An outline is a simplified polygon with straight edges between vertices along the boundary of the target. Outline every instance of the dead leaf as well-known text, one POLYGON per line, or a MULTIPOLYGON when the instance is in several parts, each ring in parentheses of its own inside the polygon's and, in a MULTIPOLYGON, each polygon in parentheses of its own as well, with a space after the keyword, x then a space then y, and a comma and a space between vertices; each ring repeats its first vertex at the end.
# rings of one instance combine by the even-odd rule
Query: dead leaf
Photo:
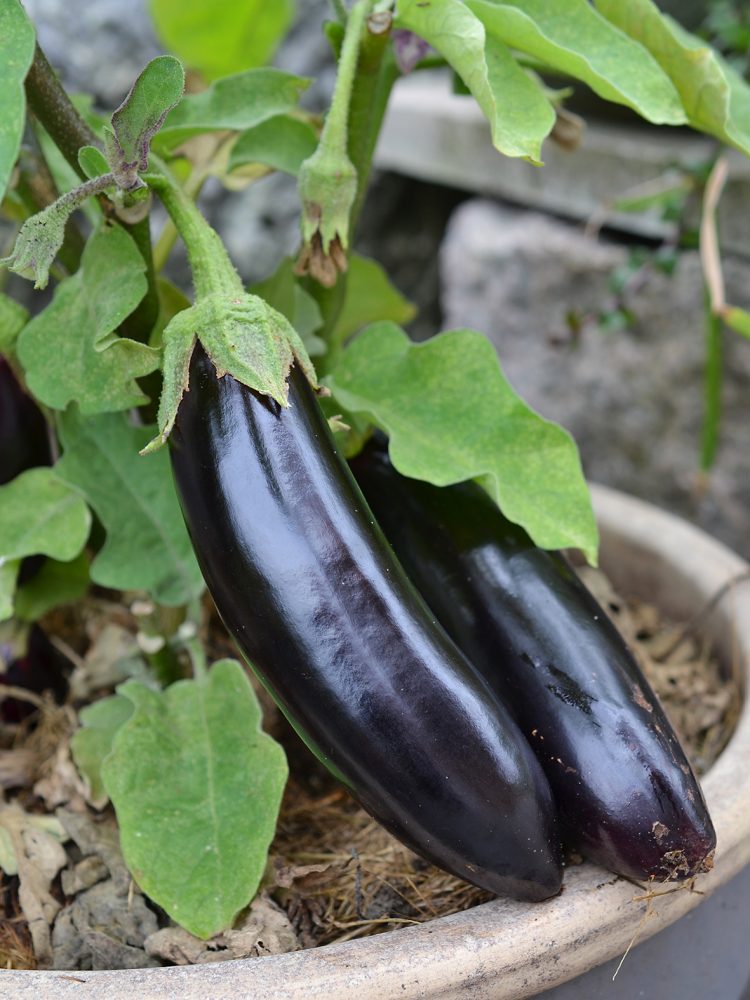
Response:
POLYGON ((109 622, 104 625, 93 639, 92 643, 82 661, 77 664, 70 678, 70 696, 73 701, 90 700, 92 694, 105 689, 110 689, 129 677, 140 674, 143 670, 144 662, 139 650, 134 632, 119 624, 109 622))
POLYGON ((43 827, 41 821, 48 824, 57 822, 51 817, 32 816, 13 803, 0 807, 0 825, 10 838, 19 880, 19 905, 29 928, 38 968, 50 968, 52 961, 51 936, 51 925, 61 905, 50 893, 51 882, 67 861, 67 856, 59 838, 64 836, 57 823, 56 835, 43 827))
POLYGON ((215 936, 207 941, 199 939, 180 927, 170 927, 157 931, 146 939, 145 946, 147 954, 178 965, 205 964, 233 959, 241 959, 288 952, 299 949, 300 945, 291 923, 283 910, 264 895, 255 899, 238 926, 215 936))

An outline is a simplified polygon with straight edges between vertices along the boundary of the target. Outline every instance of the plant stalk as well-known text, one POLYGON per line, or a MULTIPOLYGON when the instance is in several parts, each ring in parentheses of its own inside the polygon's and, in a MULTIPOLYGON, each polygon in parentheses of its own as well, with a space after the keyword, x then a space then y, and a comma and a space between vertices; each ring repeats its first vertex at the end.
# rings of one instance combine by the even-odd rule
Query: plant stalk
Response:
MULTIPOLYGON (((97 136, 72 103, 41 48, 37 43, 33 61, 25 82, 26 97, 30 108, 75 172, 85 181, 86 177, 78 161, 78 152, 84 145, 100 146, 97 136)), ((121 223, 135 241, 144 260, 148 285, 146 294, 137 308, 122 325, 123 335, 142 342, 147 341, 159 314, 159 299, 152 254, 149 222, 148 217, 135 224, 121 223)), ((109 215, 113 210, 108 201, 109 215)))

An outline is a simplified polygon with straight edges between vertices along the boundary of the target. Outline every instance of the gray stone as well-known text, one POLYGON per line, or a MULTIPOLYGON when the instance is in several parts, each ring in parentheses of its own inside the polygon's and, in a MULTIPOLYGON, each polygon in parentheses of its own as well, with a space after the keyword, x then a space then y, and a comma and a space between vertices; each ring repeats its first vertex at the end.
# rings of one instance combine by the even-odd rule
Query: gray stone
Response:
MULTIPOLYGON (((707 482, 698 475, 703 399, 704 339, 703 281, 697 252, 683 253, 673 277, 650 271, 626 301, 636 320, 631 328, 605 333, 594 319, 612 298, 607 284, 612 271, 628 259, 626 247, 594 242, 574 227, 537 214, 506 208, 478 198, 461 205, 453 215, 441 252, 444 327, 470 326, 486 333, 496 346, 506 374, 519 393, 543 415, 561 423, 577 438, 587 477, 628 491, 688 517, 748 556, 750 552, 750 457, 746 445, 747 403, 750 378, 750 345, 736 334, 725 335, 724 417, 718 460, 707 482), (571 335, 566 315, 588 318, 578 336, 571 335)), ((750 305, 750 268, 732 257, 724 262, 728 301, 741 306, 750 305)))

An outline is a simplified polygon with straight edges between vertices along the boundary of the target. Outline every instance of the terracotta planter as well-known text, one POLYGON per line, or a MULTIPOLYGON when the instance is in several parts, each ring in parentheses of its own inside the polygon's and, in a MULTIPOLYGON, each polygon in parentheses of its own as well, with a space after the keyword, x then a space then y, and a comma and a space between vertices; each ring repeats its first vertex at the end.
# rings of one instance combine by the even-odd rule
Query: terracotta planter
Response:
MULTIPOLYGON (((539 905, 500 900, 416 927, 339 945, 273 957, 200 966, 105 972, 0 972, 0 996, 17 1000, 68 997, 85 1000, 129 1000, 133 997, 193 1000, 251 997, 255 1000, 314 1000, 397 1000, 424 998, 524 998, 574 977, 625 951, 637 928, 640 941, 681 917, 739 871, 750 858, 750 707, 745 703, 731 742, 702 782, 719 837, 715 870, 697 880, 700 894, 677 890, 654 901, 659 919, 646 921, 638 928, 647 904, 633 900, 638 890, 631 884, 589 863, 567 871, 562 895, 539 905)), ((645 503, 599 487, 593 493, 603 535, 602 563, 621 590, 646 596, 670 615, 685 620, 702 607, 721 587, 746 573, 748 564, 694 527, 645 503)), ((745 673, 750 662, 750 585, 745 580, 728 589, 705 623, 727 664, 739 663, 745 673)))

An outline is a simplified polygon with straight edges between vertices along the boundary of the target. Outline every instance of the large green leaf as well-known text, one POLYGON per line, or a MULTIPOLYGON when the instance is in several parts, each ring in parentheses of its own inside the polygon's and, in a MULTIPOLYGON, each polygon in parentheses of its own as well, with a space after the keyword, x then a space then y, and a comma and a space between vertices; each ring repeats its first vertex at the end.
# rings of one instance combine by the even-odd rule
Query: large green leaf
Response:
POLYGON ((613 0, 596 0, 597 9, 617 26, 648 49, 672 81, 681 99, 691 125, 716 137, 750 156, 750 87, 729 65, 702 40, 691 34, 659 10, 651 0, 629 0, 628 4, 613 0))
POLYGON ((0 5, 0 202, 4 196, 19 150, 24 128, 26 103, 23 83, 34 56, 35 44, 35 31, 18 0, 4 0, 0 5))
MULTIPOLYGON (((683 124, 686 119, 677 93, 670 80, 650 53, 616 28, 594 10, 586 0, 487 0, 465 0, 467 5, 483 23, 488 33, 510 47, 528 54, 557 70, 583 81, 605 99, 631 107, 649 121, 662 124, 683 124)), ((630 8, 629 4, 621 3, 619 7, 630 8)))
POLYGON ((0 560, 7 561, 41 553, 63 561, 72 560, 82 549, 88 536, 91 522, 90 513, 80 493, 61 478, 53 468, 39 467, 22 473, 0 488, 0 560))
POLYGON ((520 68, 507 45, 487 33, 481 21, 462 0, 399 0, 396 26, 413 32, 424 39, 444 56, 476 99, 490 125, 493 143, 500 152, 512 157, 525 157, 536 163, 541 162, 541 144, 555 123, 555 112, 538 81, 520 68))
POLYGON ((22 330, 17 342, 18 357, 25 370, 27 384, 35 397, 51 408, 63 410, 70 401, 78 402, 83 413, 108 412, 132 407, 147 401, 134 379, 157 369, 160 354, 148 346, 115 335, 116 328, 136 307, 145 293, 144 261, 130 236, 119 226, 101 228, 87 243, 79 270, 57 286, 52 302, 22 330))
POLYGON ((318 139, 315 131, 308 123, 290 115, 277 115, 240 134, 232 148, 227 168, 229 172, 250 164, 260 164, 296 176, 302 163, 315 152, 318 139))
POLYGON ((287 113, 296 107, 302 93, 310 81, 272 68, 251 70, 218 80, 205 90, 198 93, 186 95, 167 117, 153 144, 155 148, 172 149, 192 136, 200 133, 219 130, 243 131, 254 127, 274 116, 287 113))
POLYGON ((83 596, 88 588, 89 582, 88 558, 84 552, 77 557, 67 562, 47 558, 41 568, 25 583, 18 588, 15 598, 15 616, 18 620, 33 622, 55 607, 74 602, 83 596))
POLYGON ((165 44, 191 67, 200 70, 206 78, 213 79, 264 64, 271 56, 290 23, 294 10, 294 0, 214 0, 210 3, 200 0, 151 0, 151 11, 158 32, 165 44))
POLYGON ((582 549, 590 560, 596 560, 597 531, 575 444, 565 430, 539 416, 520 399, 505 378, 492 345, 483 335, 469 330, 448 331, 422 344, 411 343, 405 333, 391 322, 369 326, 350 345, 327 380, 337 400, 349 411, 366 415, 389 434, 391 460, 402 474, 441 486, 478 478, 509 519, 523 526, 538 546, 551 549, 574 547, 582 549))
POLYGON ((187 603, 202 591, 202 580, 182 518, 173 485, 167 451, 141 458, 138 452, 154 434, 154 427, 132 427, 125 414, 103 414, 87 419, 72 408, 61 417, 59 424, 64 453, 57 467, 60 475, 84 494, 106 530, 106 541, 91 565, 91 579, 100 585, 127 590, 148 590, 159 603, 175 606, 187 603))
POLYGON ((161 694, 131 680, 117 690, 134 704, 133 716, 116 731, 112 751, 102 765, 103 782, 116 810, 125 860, 138 885, 179 924, 204 939, 231 925, 238 912, 250 902, 260 884, 288 770, 282 748, 260 729, 260 709, 245 672, 235 660, 222 660, 194 681, 178 681, 161 694))

